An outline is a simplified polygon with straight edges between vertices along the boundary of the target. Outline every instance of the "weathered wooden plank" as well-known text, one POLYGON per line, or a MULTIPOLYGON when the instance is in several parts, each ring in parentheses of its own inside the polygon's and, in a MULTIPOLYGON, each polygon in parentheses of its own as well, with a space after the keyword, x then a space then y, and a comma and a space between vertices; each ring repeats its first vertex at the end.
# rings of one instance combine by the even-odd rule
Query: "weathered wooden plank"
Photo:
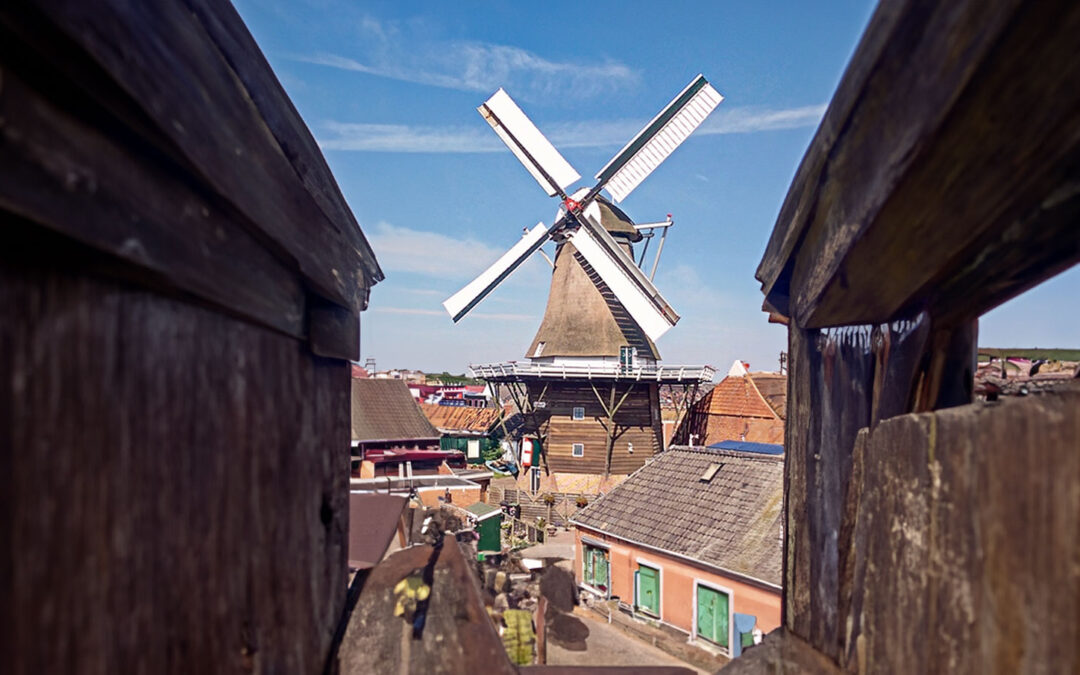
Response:
POLYGON ((870 423, 874 359, 870 327, 852 327, 825 331, 810 331, 807 336, 812 344, 808 352, 810 413, 809 420, 809 437, 806 447, 807 524, 809 551, 810 632, 807 638, 813 646, 834 659, 838 658, 843 627, 838 611, 840 592, 840 564, 839 535, 851 471, 855 439, 858 431, 870 423))
POLYGON ((789 376, 785 434, 784 506, 785 510, 782 615, 784 627, 805 640, 810 634, 810 547, 807 504, 810 497, 810 486, 807 480, 807 467, 812 455, 810 433, 811 420, 815 410, 811 396, 810 352, 813 347, 810 335, 796 325, 790 325, 788 334, 789 376))
POLYGON ((182 0, 197 17, 211 39, 231 66, 301 181, 331 222, 341 228, 354 227, 359 235, 358 254, 369 284, 381 281, 384 276, 354 216, 348 206, 320 149, 273 72, 267 67, 260 49, 233 8, 204 0, 182 0))
MULTIPOLYGON (((931 318, 925 311, 913 319, 897 321, 885 326, 874 326, 872 334, 872 345, 875 358, 871 426, 876 426, 881 420, 915 410, 915 399, 919 375, 928 367, 928 343, 931 330, 931 318)), ((964 403, 970 403, 970 397, 964 403)))
POLYGON ((64 252, 61 244, 34 253, 0 246, 0 527, 8 552, 0 604, 5 672, 320 673, 344 599, 346 559, 349 403, 347 363, 315 357, 296 339, 123 283, 94 279, 68 263, 85 257, 64 252))
POLYGON ((975 316, 1080 259, 1080 235, 1070 226, 1080 207, 1075 188, 1080 136, 1080 58, 1070 40, 1080 25, 1080 10, 1072 3, 958 2, 904 7, 871 74, 854 95, 845 125, 836 139, 820 138, 829 145, 814 154, 826 158, 793 183, 791 200, 812 203, 812 208, 783 212, 773 240, 789 244, 771 246, 758 272, 773 305, 781 307, 779 296, 791 296, 786 312, 808 326, 882 322, 927 305, 941 319, 952 310, 963 316, 975 316), (1014 267, 1004 280, 995 266, 967 264, 987 257, 1007 260, 1014 267), (796 198, 795 189, 813 193, 796 198))
POLYGON ((787 289, 792 253, 805 234, 805 229, 817 206, 818 192, 829 157, 830 150, 846 127, 853 112, 861 103, 863 90, 880 60, 888 56, 887 48, 890 38, 901 24, 901 18, 908 14, 916 3, 912 0, 899 0, 878 4, 834 94, 822 120, 802 160, 783 203, 776 224, 756 273, 767 298, 763 310, 770 314, 770 321, 786 320, 789 315, 787 289))
POLYGON ((398 598, 395 592, 398 583, 410 576, 422 578, 424 568, 432 561, 432 546, 415 546, 390 555, 372 570, 350 619, 339 654, 340 675, 366 674, 372 672, 410 673, 429 675, 467 673, 504 673, 508 675, 518 672, 507 656, 493 623, 485 609, 474 571, 452 536, 448 536, 435 562, 425 623, 419 638, 414 638, 412 621, 394 614, 398 598))
POLYGON ((725 675, 836 675, 841 672, 832 661, 788 629, 781 627, 768 634, 760 646, 746 651, 738 658, 731 661, 717 672, 725 675))
MULTIPOLYGON (((116 111, 138 108, 135 123, 128 126, 126 117, 118 121, 136 134, 148 120, 153 126, 154 142, 167 138, 167 153, 188 166, 190 172, 243 214, 248 226, 275 244, 276 254, 296 264, 311 288, 324 297, 360 312, 373 279, 365 278, 363 260, 371 253, 353 222, 333 223, 298 176, 237 73, 211 39, 196 14, 177 3, 106 3, 53 2, 40 7, 8 2, 0 16, 10 34, 31 33, 42 48, 60 40, 73 43, 84 51, 82 69, 89 62, 102 71, 127 95, 127 101, 102 101, 104 109, 116 111), (44 37, 39 31, 52 29, 56 34, 44 37)), ((222 23, 240 22, 231 6, 217 7, 222 23)), ((93 98, 114 92, 96 89, 85 93, 93 98)), ((65 71, 71 58, 53 65, 65 71)), ((270 69, 264 61, 251 67, 270 69)), ((319 162, 308 162, 317 171, 319 162)), ((79 90, 78 80, 70 85, 79 90)))
POLYGON ((855 570, 850 625, 843 666, 850 672, 982 673, 987 672, 1071 672, 1080 660, 1080 635, 1075 617, 1080 616, 1080 540, 1080 491, 1080 389, 1073 389, 988 404, 974 404, 931 413, 906 415, 882 422, 871 434, 866 445, 862 492, 855 529, 855 570))
MULTIPOLYGON (((0 208, 115 257, 113 267, 130 266, 122 274, 141 277, 142 284, 188 293, 245 318, 298 338, 306 337, 304 291, 294 271, 285 266, 228 211, 218 201, 177 178, 178 167, 142 152, 121 137, 107 135, 103 130, 70 115, 27 85, 18 73, 5 68, 0 93, 0 173, 0 208)), ((4 234, 9 246, 17 245, 14 232, 4 234)), ((21 236, 36 237, 25 226, 21 236)), ((99 256, 100 265, 109 264, 99 256)))
POLYGON ((926 369, 916 391, 912 411, 922 412, 967 404, 973 402, 974 376, 977 364, 978 319, 969 319, 957 325, 941 325, 932 321, 929 338, 928 361, 926 369))
POLYGON ((307 324, 310 348, 316 355, 355 361, 360 357, 360 317, 352 311, 334 304, 316 299, 308 304, 307 324))

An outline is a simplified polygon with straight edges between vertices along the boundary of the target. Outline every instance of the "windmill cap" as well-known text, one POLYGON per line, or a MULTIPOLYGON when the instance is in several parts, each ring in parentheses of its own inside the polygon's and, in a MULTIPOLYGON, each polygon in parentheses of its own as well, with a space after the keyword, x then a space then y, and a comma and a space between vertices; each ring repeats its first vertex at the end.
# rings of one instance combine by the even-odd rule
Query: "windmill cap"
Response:
POLYGON ((619 208, 603 197, 598 197, 596 201, 600 209, 602 225, 613 236, 627 239, 632 242, 642 241, 643 237, 639 231, 635 229, 633 221, 619 208))

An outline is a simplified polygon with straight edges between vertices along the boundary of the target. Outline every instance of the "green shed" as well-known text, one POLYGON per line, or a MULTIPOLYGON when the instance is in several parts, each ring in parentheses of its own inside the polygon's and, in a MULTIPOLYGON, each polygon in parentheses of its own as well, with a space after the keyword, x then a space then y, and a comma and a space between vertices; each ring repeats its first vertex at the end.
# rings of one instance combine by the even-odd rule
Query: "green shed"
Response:
POLYGON ((502 512, 500 508, 483 502, 478 502, 466 508, 474 517, 477 522, 476 527, 479 537, 477 548, 478 552, 501 552, 501 532, 502 512))

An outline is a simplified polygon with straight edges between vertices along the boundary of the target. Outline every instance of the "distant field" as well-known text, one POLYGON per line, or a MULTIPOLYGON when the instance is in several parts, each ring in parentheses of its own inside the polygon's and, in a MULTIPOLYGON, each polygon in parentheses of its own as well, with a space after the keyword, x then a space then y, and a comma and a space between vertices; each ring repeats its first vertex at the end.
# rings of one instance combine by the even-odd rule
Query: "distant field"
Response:
POLYGON ((979 361, 984 362, 991 356, 999 358, 1003 356, 1028 359, 1032 360, 1041 359, 1067 361, 1080 361, 1080 349, 1062 349, 1058 348, 1052 349, 1026 348, 986 348, 980 347, 978 351, 979 355, 979 361))

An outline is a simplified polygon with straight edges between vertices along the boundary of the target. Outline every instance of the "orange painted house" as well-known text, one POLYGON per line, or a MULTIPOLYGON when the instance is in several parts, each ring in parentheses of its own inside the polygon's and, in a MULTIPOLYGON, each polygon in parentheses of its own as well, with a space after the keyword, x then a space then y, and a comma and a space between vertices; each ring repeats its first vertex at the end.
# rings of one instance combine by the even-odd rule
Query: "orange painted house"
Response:
POLYGON ((570 520, 576 528, 575 576, 583 589, 602 598, 618 598, 620 608, 644 620, 657 621, 687 634, 689 640, 736 656, 757 637, 781 625, 783 456, 676 446, 659 456, 570 520))

